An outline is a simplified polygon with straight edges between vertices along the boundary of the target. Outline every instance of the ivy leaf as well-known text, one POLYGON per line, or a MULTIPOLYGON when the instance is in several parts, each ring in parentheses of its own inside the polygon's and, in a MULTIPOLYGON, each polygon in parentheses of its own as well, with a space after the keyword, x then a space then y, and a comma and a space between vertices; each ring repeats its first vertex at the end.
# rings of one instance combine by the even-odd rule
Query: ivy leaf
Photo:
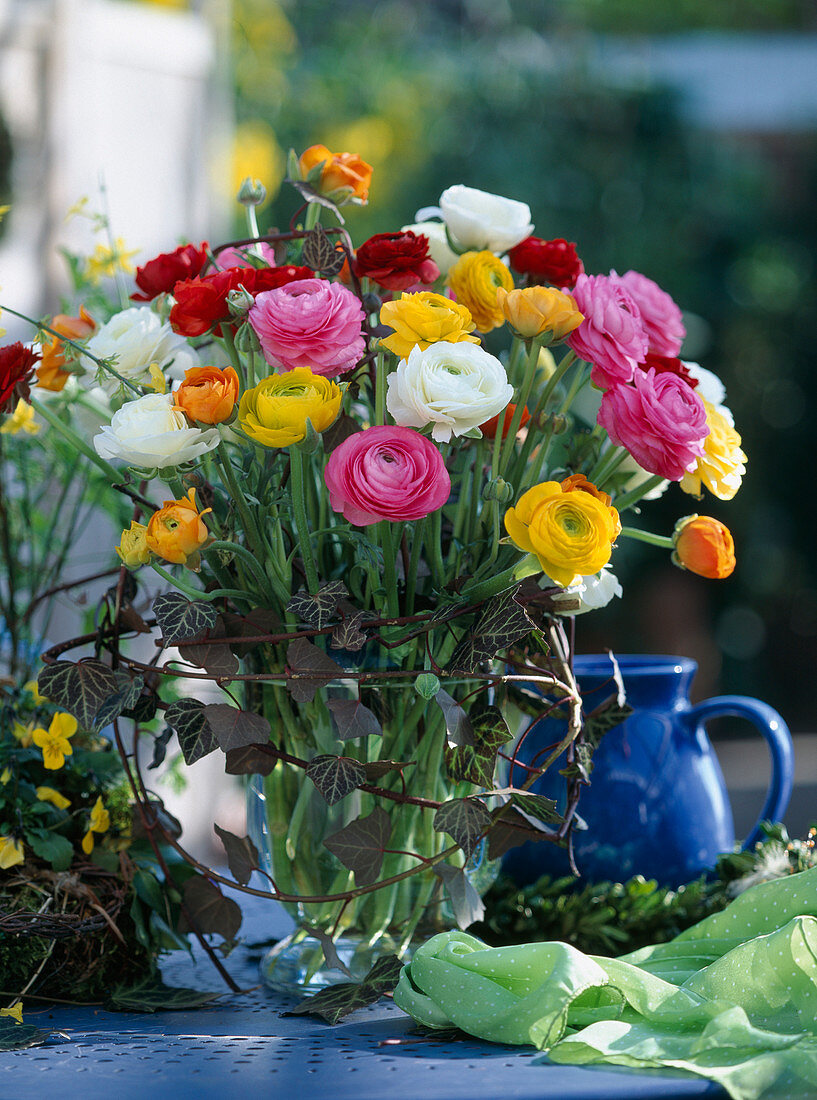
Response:
POLYGON ((322 587, 314 595, 305 590, 301 590, 292 597, 286 606, 287 610, 298 616, 301 621, 305 622, 319 630, 323 630, 338 613, 337 608, 338 602, 348 595, 348 590, 342 581, 336 580, 322 587))
MULTIPOLYGON (((198 873, 186 880, 184 886, 184 905, 201 933, 217 933, 228 941, 233 941, 243 921, 240 908, 235 901, 224 896, 220 889, 211 881, 198 873)), ((178 927, 179 932, 188 932, 194 930, 182 912, 178 927)))
POLYGON ((338 802, 366 781, 366 773, 363 764, 352 758, 327 754, 322 754, 313 758, 306 769, 306 775, 313 783, 330 806, 338 802))
POLYGON ((376 881, 382 866, 384 851, 388 845, 391 833, 391 826, 389 816, 379 805, 367 817, 359 817, 343 828, 326 838, 324 842, 326 848, 335 855, 344 866, 354 872, 357 886, 369 885, 376 881))
POLYGON ((473 730, 473 744, 455 745, 447 744, 445 748, 445 761, 450 778, 458 781, 463 780, 485 788, 492 788, 498 749, 513 738, 501 712, 494 706, 486 706, 475 715, 472 711, 471 719, 473 730))
POLYGON ((530 821, 516 809, 505 810, 502 817, 495 821, 488 834, 488 856, 490 860, 498 859, 508 851, 526 842, 535 843, 556 835, 556 831, 530 821))
MULTIPOLYGON (((340 224, 345 224, 345 220, 342 216, 336 204, 309 185, 307 182, 297 178, 290 178, 284 181, 292 186, 299 192, 306 202, 320 205, 330 210, 338 219, 340 224)), ((306 257, 302 257, 306 266, 312 266, 306 257)))
POLYGON ((448 743, 453 746, 470 745, 474 743, 473 729, 469 718, 461 706, 443 689, 439 689, 434 697, 443 712, 446 728, 448 743))
POLYGON ((509 800, 522 814, 530 822, 539 827, 541 822, 559 824, 565 820, 556 808, 556 801, 546 796, 524 792, 515 792, 510 795, 509 800))
POLYGON ((433 826, 436 831, 448 833, 463 850, 467 859, 471 856, 480 838, 491 823, 490 814, 482 802, 472 798, 448 800, 438 808, 433 819, 433 826))
POLYGON ((229 750, 226 755, 226 765, 225 769, 227 774, 236 775, 252 774, 269 775, 276 765, 277 759, 271 752, 264 751, 265 746, 257 744, 252 744, 229 750))
POLYGON ((333 424, 321 435, 324 451, 327 455, 347 439, 361 430, 360 426, 357 420, 346 413, 342 412, 333 424))
POLYGON ((287 687, 295 701, 302 703, 311 702, 319 688, 326 686, 330 679, 336 677, 340 678, 344 675, 342 667, 319 648, 303 637, 291 642, 287 649, 287 664, 288 668, 287 687), (325 674, 319 678, 309 676, 315 672, 325 674))
MULTIPOLYGON (((318 223, 315 228, 303 239, 302 262, 314 271, 319 272, 328 278, 341 271, 347 256, 343 250, 337 249, 326 233, 322 225, 318 223)), ((332 203, 333 212, 337 213, 337 207, 332 203)))
POLYGON ((327 704, 334 717, 338 733, 338 737, 342 740, 351 740, 370 735, 382 735, 382 728, 375 714, 358 700, 330 699, 327 704))
POLYGON ((221 749, 226 752, 233 749, 256 743, 262 743, 269 740, 271 729, 269 721, 261 715, 239 709, 228 704, 210 704, 203 707, 203 714, 221 749))
POLYGON ((35 1025, 26 1023, 17 1023, 12 1017, 0 1017, 0 1051, 18 1050, 41 1045, 50 1037, 51 1031, 39 1029, 35 1025))
POLYGON ((333 985, 304 1000, 294 1008, 282 1014, 286 1016, 304 1014, 317 1015, 331 1025, 335 1025, 345 1016, 354 1010, 373 1003, 386 993, 394 991, 404 964, 396 956, 390 955, 377 960, 361 983, 341 983, 333 985))
POLYGON ((519 585, 491 598, 482 610, 473 629, 458 644, 448 664, 448 671, 469 675, 478 673, 482 665, 530 633, 535 626, 524 608, 516 599, 519 585))
POLYGON ((126 710, 130 710, 135 706, 141 695, 144 685, 144 678, 140 675, 132 677, 122 669, 114 671, 114 676, 120 689, 105 700, 98 710, 95 719, 95 729, 99 730, 110 724, 126 710))
POLYGON ((280 634, 282 630, 280 618, 273 610, 265 608, 256 608, 243 615, 222 612, 220 617, 225 624, 227 634, 228 644, 237 657, 242 658, 263 643, 259 642, 240 642, 242 637, 254 637, 280 634))
POLYGON ((73 715, 83 729, 91 731, 95 730, 97 713, 104 703, 119 690, 119 685, 112 669, 97 659, 88 659, 75 663, 59 661, 41 671, 38 678, 38 687, 42 695, 61 709, 73 715))
POLYGON ((146 723, 150 721, 155 717, 158 706, 158 698, 156 694, 152 689, 138 696, 133 706, 123 709, 122 716, 130 719, 137 723, 146 723))
POLYGON ((403 762, 391 760, 378 760, 363 764, 367 781, 371 782, 375 782, 390 772, 395 771, 402 771, 406 767, 413 765, 414 761, 403 762))
POLYGON ((215 608, 209 603, 202 601, 189 601, 179 593, 172 592, 158 596, 153 602, 153 610, 162 632, 162 637, 165 645, 170 646, 182 641, 192 639, 215 627, 218 615, 215 608))
POLYGON ((626 703, 621 703, 617 694, 612 694, 584 717, 583 726, 583 734, 585 739, 593 748, 597 747, 603 736, 626 720, 633 712, 633 708, 626 703))
POLYGON ((574 754, 573 761, 564 768, 559 770, 559 774, 569 779, 576 777, 588 784, 593 768, 592 758, 593 754, 593 748, 591 744, 581 742, 574 744, 574 754))
POLYGON ((178 645, 180 657, 196 666, 204 669, 212 676, 227 679, 236 675, 239 670, 239 661, 227 643, 219 644, 208 643, 207 639, 226 638, 227 634, 226 626, 221 616, 217 616, 216 622, 213 628, 206 631, 194 641, 178 645))
MULTIPOLYGON (((177 840, 182 834, 182 827, 179 821, 168 811, 160 800, 156 798, 148 798, 148 812, 154 816, 165 831, 177 840)), ((131 807, 132 835, 135 839, 148 836, 142 821, 142 817, 137 807, 131 807)), ((94 849, 94 859, 98 852, 102 853, 102 849, 94 849)), ((104 853, 113 855, 116 860, 115 853, 104 853)))
POLYGON ((253 871, 260 868, 260 862, 258 850, 248 836, 239 837, 221 828, 218 824, 214 824, 214 830, 221 840, 226 852, 228 865, 233 876, 239 884, 246 885, 249 881, 253 871))
POLYGON ((165 712, 165 721, 176 731, 185 763, 189 765, 206 756, 218 747, 218 740, 208 721, 203 703, 193 699, 176 700, 168 706, 165 712))
POLYGON ((171 726, 166 725, 161 734, 157 735, 154 739, 153 744, 153 751, 151 763, 147 765, 148 770, 153 770, 159 767, 164 761, 166 754, 167 747, 173 735, 174 731, 171 726))
POLYGON ((364 611, 357 611, 345 618, 334 628, 330 640, 330 645, 335 648, 356 652, 360 650, 367 641, 367 636, 360 628, 361 623, 367 619, 364 611))
POLYGON ((213 992, 196 990, 183 987, 169 987, 153 976, 147 976, 132 985, 121 984, 115 987, 105 1007, 114 1011, 151 1012, 162 1010, 187 1010, 197 1008, 211 1003, 223 995, 213 992))
POLYGON ((482 919, 485 909, 479 894, 462 869, 445 863, 435 865, 434 871, 442 880, 449 899, 457 926, 464 931, 472 924, 482 919))

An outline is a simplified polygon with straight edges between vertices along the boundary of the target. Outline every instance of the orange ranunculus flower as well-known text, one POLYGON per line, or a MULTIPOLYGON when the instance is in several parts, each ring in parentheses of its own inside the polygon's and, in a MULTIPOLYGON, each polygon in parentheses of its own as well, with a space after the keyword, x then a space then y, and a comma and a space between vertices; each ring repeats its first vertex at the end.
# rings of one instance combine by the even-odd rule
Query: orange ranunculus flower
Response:
MULTIPOLYGON (((485 437, 494 440, 501 421, 502 427, 502 438, 506 440, 517 405, 509 403, 503 412, 496 415, 480 425, 480 429, 485 437)), ((522 412, 518 430, 522 429, 532 417, 525 407, 522 412)))
POLYGON ((164 502, 163 507, 152 515, 148 523, 145 541, 148 549, 168 562, 189 565, 194 569, 198 564, 198 552, 209 540, 209 532, 201 517, 212 510, 208 508, 199 513, 195 501, 195 489, 191 488, 186 498, 164 502))
POLYGON ((621 530, 621 524, 618 512, 612 505, 612 499, 610 495, 599 489, 596 485, 589 481, 585 475, 577 473, 567 477, 561 481, 562 492, 583 491, 594 496, 604 504, 609 510, 613 519, 617 538, 621 530))
POLYGON ((303 152, 299 161, 301 171, 304 178, 315 165, 323 163, 319 184, 320 192, 325 193, 344 188, 350 188, 353 195, 363 202, 367 201, 373 168, 356 154, 348 153, 333 153, 324 145, 318 144, 312 146, 303 152))
POLYGON ((230 417, 239 395, 239 379, 235 370, 231 367, 223 369, 213 366, 204 366, 187 370, 183 381, 174 395, 174 402, 192 421, 212 425, 221 423, 230 417))
POLYGON ((731 575, 736 565, 733 538, 728 528, 718 520, 708 516, 692 515, 679 520, 675 527, 673 561, 679 566, 709 579, 723 579, 731 575))
MULTIPOLYGON (((42 345, 42 358, 37 370, 37 384, 40 388, 55 392, 61 392, 72 372, 65 370, 64 342, 51 334, 44 334, 44 341, 42 345)), ((55 315, 48 326, 71 340, 83 340, 94 332, 97 324, 81 305, 78 318, 62 314, 55 315)))
POLYGON ((551 341, 560 342, 583 322, 584 316, 576 307, 575 300, 567 293, 557 289, 535 285, 530 287, 507 290, 503 286, 497 288, 497 304, 512 329, 520 336, 527 339, 537 336, 549 336, 551 341))

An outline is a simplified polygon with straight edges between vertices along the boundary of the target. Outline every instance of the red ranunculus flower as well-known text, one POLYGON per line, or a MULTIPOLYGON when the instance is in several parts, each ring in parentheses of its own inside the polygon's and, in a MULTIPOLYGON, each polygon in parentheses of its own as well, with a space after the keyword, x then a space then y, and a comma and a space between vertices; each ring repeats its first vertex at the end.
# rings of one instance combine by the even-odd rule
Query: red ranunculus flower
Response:
POLYGON ((366 276, 386 289, 401 292, 420 283, 428 285, 434 282, 440 275, 439 267, 428 255, 429 244, 428 238, 410 231, 376 234, 359 247, 355 259, 355 270, 358 276, 366 276))
POLYGON ((694 389, 698 387, 698 380, 691 375, 686 366, 679 358, 664 356, 648 352, 644 362, 637 364, 641 369, 646 370, 653 368, 657 374, 666 373, 674 373, 694 389))
POLYGON ((0 413, 10 410, 19 398, 28 399, 30 392, 28 382, 35 364, 40 360, 41 356, 27 348, 19 341, 0 349, 0 413))
POLYGON ((574 286, 578 276, 584 273, 584 266, 577 254, 575 244, 562 239, 556 239, 548 241, 531 235, 509 251, 510 266, 516 271, 528 276, 531 281, 538 283, 549 283, 560 288, 570 288, 574 286))
POLYGON ((169 317, 172 328, 181 335, 192 337, 203 335, 215 326, 232 320, 227 301, 227 295, 241 285, 254 297, 260 292, 277 288, 293 281, 313 277, 313 272, 308 267, 287 265, 289 266, 262 268, 230 268, 201 277, 192 278, 176 284, 173 294, 176 300, 169 317))
POLYGON ((202 242, 199 246, 189 244, 181 246, 170 253, 163 253, 137 268, 135 280, 142 293, 134 293, 130 298, 137 301, 151 301, 162 293, 170 293, 177 282, 195 277, 201 272, 207 262, 207 242, 202 242))

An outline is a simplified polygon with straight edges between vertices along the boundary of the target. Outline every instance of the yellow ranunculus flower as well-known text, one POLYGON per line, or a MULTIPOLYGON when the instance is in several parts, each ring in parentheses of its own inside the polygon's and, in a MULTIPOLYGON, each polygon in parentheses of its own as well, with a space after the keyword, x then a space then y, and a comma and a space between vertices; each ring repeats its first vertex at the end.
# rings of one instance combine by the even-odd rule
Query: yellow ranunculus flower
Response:
POLYGON ((186 497, 177 500, 165 501, 162 507, 151 516, 144 535, 146 549, 169 562, 187 565, 195 570, 199 564, 199 551, 211 540, 209 532, 201 517, 213 510, 208 508, 199 513, 195 500, 195 489, 191 488, 186 497))
POLYGON ((146 540, 147 526, 132 520, 129 530, 122 530, 120 544, 114 548, 122 561, 128 568, 134 569, 149 562, 151 553, 146 540))
POLYGON ((91 811, 89 826, 82 840, 82 850, 87 856, 93 852, 94 844, 94 832, 104 834, 110 827, 110 816, 108 810, 104 806, 101 796, 99 796, 91 811))
POLYGON ((65 757, 73 754, 73 749, 69 739, 76 733, 78 725, 76 718, 66 712, 58 712, 52 719, 48 731, 42 728, 35 729, 32 734, 33 743, 42 750, 44 767, 49 770, 58 770, 63 766, 65 757))
POLYGON ((38 786, 35 791, 38 800, 51 803, 58 809, 63 810, 67 808, 71 804, 70 800, 53 788, 48 786, 38 786))
POLYGON ((10 837, 0 836, 0 870, 8 869, 23 862, 25 857, 23 843, 10 837))
POLYGON ((269 376, 253 388, 244 392, 239 403, 238 421, 244 432, 256 442, 268 447, 283 448, 302 441, 306 436, 308 419, 316 432, 323 432, 333 424, 340 410, 342 393, 337 384, 324 376, 316 374, 306 368, 297 368, 287 372, 269 376))
POLYGON ((42 426, 34 420, 34 408, 20 397, 13 413, 5 419, 0 427, 0 434, 8 434, 15 435, 21 432, 32 435, 38 434, 42 426))
POLYGON ((401 359, 406 359, 414 347, 418 347, 422 350, 437 342, 457 343, 462 342, 479 343, 479 338, 471 335, 476 325, 467 307, 440 294, 425 291, 417 293, 403 293, 399 299, 384 303, 380 311, 380 322, 394 329, 394 334, 380 340, 380 344, 401 359))
POLYGON ((549 334, 552 341, 561 341, 582 323, 584 316, 576 307, 575 301, 569 294, 554 288, 537 285, 508 291, 503 287, 497 288, 497 303, 509 325, 520 337, 527 338, 549 334))
POLYGON ((703 439, 704 455, 697 458, 696 465, 692 471, 685 473, 680 483, 683 491, 700 498, 702 485, 721 500, 729 500, 734 497, 741 485, 746 469, 747 456, 741 448, 741 437, 723 411, 702 397, 706 412, 709 434, 703 439))
POLYGON ((490 251, 465 252, 449 271, 447 281, 458 301, 468 308, 479 331, 486 332, 503 325, 505 318, 497 293, 500 288, 510 292, 514 287, 513 278, 507 265, 490 251))
POLYGON ((556 584, 567 587, 579 576, 595 575, 609 561, 618 526, 618 512, 589 492, 568 490, 557 482, 547 482, 533 487, 522 495, 515 507, 509 508, 504 517, 505 526, 513 542, 521 549, 536 556, 543 570, 556 584))

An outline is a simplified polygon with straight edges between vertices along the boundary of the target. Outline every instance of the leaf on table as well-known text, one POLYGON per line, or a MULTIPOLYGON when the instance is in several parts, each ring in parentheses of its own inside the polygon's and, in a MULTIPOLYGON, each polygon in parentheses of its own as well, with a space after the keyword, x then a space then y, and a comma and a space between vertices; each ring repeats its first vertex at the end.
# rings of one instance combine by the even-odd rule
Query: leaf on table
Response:
POLYGON ((260 862, 258 850, 249 836, 239 837, 221 828, 218 824, 214 824, 214 830, 221 840, 226 852, 228 865, 230 871, 237 882, 242 885, 246 885, 249 881, 253 871, 260 868, 260 862))
POLYGON ((513 738, 500 710, 494 706, 486 706, 477 712, 472 711, 471 717, 473 743, 458 745, 447 744, 445 748, 445 762, 449 777, 457 781, 464 780, 485 788, 492 788, 498 749, 513 738))
POLYGON ((153 740, 153 751, 151 763, 147 765, 147 770, 153 770, 159 767, 164 761, 166 755, 167 747, 173 735, 174 731, 171 726, 166 725, 161 734, 157 735, 153 740))
POLYGON ((366 781, 366 774, 363 764, 352 758, 327 754, 321 754, 312 759, 306 769, 306 775, 314 784, 328 805, 334 805, 366 781))
POLYGON ((7 1051, 24 1049, 44 1044, 50 1037, 51 1033, 49 1030, 42 1030, 31 1024, 25 1023, 17 1023, 12 1017, 0 1017, 0 1051, 7 1051))
POLYGON ((225 773, 233 775, 255 774, 268 775, 272 772, 278 759, 273 753, 269 752, 263 744, 251 744, 227 751, 225 773))
POLYGON ((397 957, 393 955, 379 958, 360 983, 340 983, 329 987, 306 999, 294 1008, 281 1014, 285 1016, 307 1014, 319 1016, 332 1026, 354 1010, 376 1002, 386 993, 392 992, 397 984, 403 965, 397 957))
POLYGON ((344 672, 340 665, 319 648, 303 637, 291 642, 287 649, 287 688, 295 701, 302 703, 311 702, 319 689, 326 686, 332 678, 343 678, 344 672), (313 673, 323 674, 316 678, 313 673))
POLYGON ((205 670, 212 676, 223 678, 231 678, 239 672, 239 662, 228 643, 217 644, 207 639, 227 638, 227 628, 221 616, 217 616, 214 627, 205 631, 193 641, 179 644, 178 649, 182 659, 205 670))
POLYGON ((328 626, 332 619, 338 617, 338 603, 349 594, 346 586, 340 579, 324 585, 314 595, 304 588, 293 595, 286 606, 287 610, 298 616, 300 620, 321 631, 328 626))
POLYGON ((516 599, 519 585, 493 596, 482 609, 473 628, 458 644, 447 666, 449 671, 471 675, 479 672, 482 665, 530 633, 535 626, 522 605, 516 599))
POLYGON ((180 747, 186 764, 190 765, 212 752, 219 746, 215 732, 210 725, 205 710, 204 704, 194 699, 181 699, 170 704, 165 711, 165 720, 177 733, 180 747))
POLYGON ((350 740, 371 735, 382 735, 382 728, 375 714, 358 699, 330 699, 327 705, 333 715, 337 729, 338 737, 342 740, 350 740))
POLYGON ((504 812, 501 818, 495 820, 488 834, 488 856, 490 860, 498 859, 508 851, 526 842, 537 842, 556 835, 556 831, 536 824, 514 809, 509 809, 504 812))
POLYGON ((203 713, 218 742, 220 748, 225 751, 269 740, 271 729, 269 721, 260 715, 234 707, 229 704, 209 704, 203 707, 203 713))
POLYGON ((465 851, 466 859, 471 856, 482 835, 491 823, 490 814, 482 802, 474 798, 463 798, 446 801, 436 810, 433 821, 433 828, 438 832, 447 833, 465 851))
POLYGON ((442 880, 449 899, 457 926, 463 931, 482 918, 486 909, 479 894, 462 869, 442 862, 434 867, 434 871, 442 880))
MULTIPOLYGON (((225 896, 215 883, 201 875, 195 874, 184 882, 184 904, 192 919, 200 932, 220 934, 227 941, 234 939, 242 923, 241 909, 235 901, 225 896)), ((183 912, 180 918, 178 928, 180 932, 194 931, 183 912)))
POLYGON ((381 869, 384 854, 389 842, 391 831, 389 815, 379 805, 367 816, 357 818, 348 825, 325 838, 324 845, 345 866, 355 874, 356 883, 360 886, 369 885, 376 881, 381 869))
POLYGON ((123 984, 116 986, 105 1006, 109 1011, 140 1012, 148 1013, 163 1010, 189 1010, 207 1005, 220 998, 224 994, 208 991, 201 991, 183 987, 171 987, 164 985, 159 979, 148 976, 131 985, 123 984))
POLYGON ((90 731, 95 730, 98 711, 107 700, 119 691, 120 686, 112 669, 97 659, 87 659, 76 663, 60 661, 41 670, 38 679, 38 687, 41 695, 57 706, 73 715, 83 729, 90 731))
POLYGON ((469 718, 461 706, 443 689, 439 689, 434 697, 443 712, 445 723, 448 743, 454 746, 473 745, 473 729, 469 718))
POLYGON ((196 638, 205 631, 215 627, 217 619, 217 611, 211 604, 204 601, 190 601, 179 593, 172 592, 157 596, 153 604, 153 610, 162 632, 163 643, 167 646, 175 645, 179 642, 196 638))

